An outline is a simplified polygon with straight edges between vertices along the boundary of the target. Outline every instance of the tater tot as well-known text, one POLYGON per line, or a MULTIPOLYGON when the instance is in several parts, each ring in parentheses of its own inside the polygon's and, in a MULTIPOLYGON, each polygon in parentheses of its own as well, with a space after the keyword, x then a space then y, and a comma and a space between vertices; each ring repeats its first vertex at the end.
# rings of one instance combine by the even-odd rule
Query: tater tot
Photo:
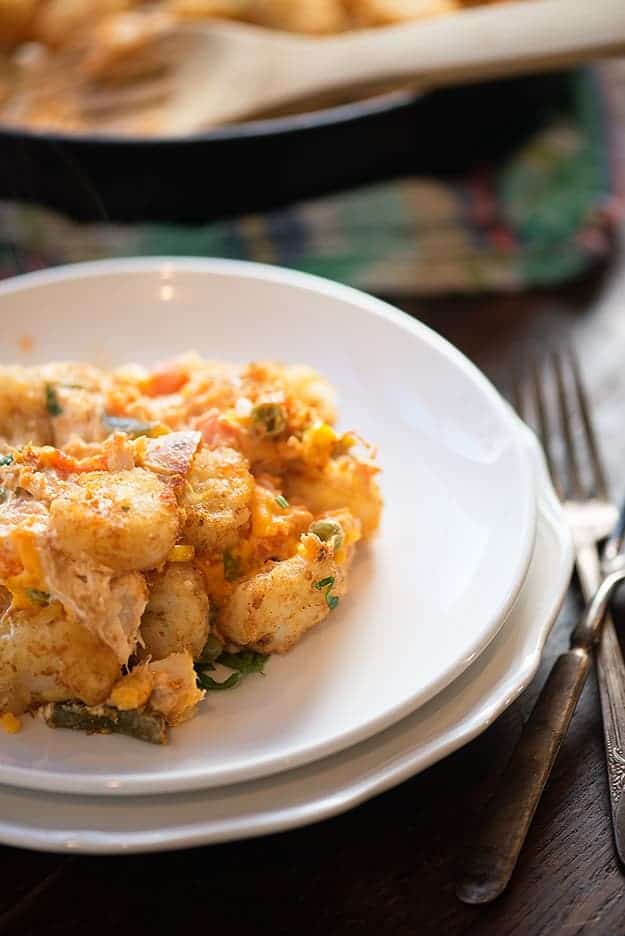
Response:
POLYGON ((166 566, 165 570, 157 576, 150 586, 148 603, 141 622, 141 632, 145 646, 145 652, 154 660, 160 660, 172 653, 189 651, 194 659, 199 656, 206 642, 209 628, 209 602, 202 573, 190 563, 173 563, 166 566))
POLYGON ((104 411, 104 375, 100 370, 90 365, 70 362, 60 362, 47 365, 37 370, 43 379, 45 387, 49 387, 54 394, 55 412, 51 419, 52 433, 52 441, 55 446, 62 447, 74 436, 85 442, 100 441, 106 437, 107 432, 102 422, 102 415, 104 411))
POLYGON ((135 5, 136 0, 47 0, 41 6, 34 23, 34 33, 36 39, 50 46, 62 46, 82 35, 88 35, 93 25, 106 16, 129 8, 135 5))
POLYGON ((87 556, 106 567, 118 572, 153 569, 162 564, 175 544, 179 529, 177 504, 173 491, 152 473, 141 468, 114 473, 92 472, 82 476, 50 504, 50 528, 56 547, 74 560, 87 556))
POLYGON ((266 653, 284 653, 302 637, 304 633, 327 617, 334 601, 328 602, 327 588, 316 587, 322 582, 332 580, 331 595, 338 601, 346 592, 346 563, 340 564, 335 559, 333 550, 310 534, 303 538, 309 547, 306 553, 277 563, 266 572, 261 572, 238 585, 219 616, 218 627, 223 636, 234 643, 266 653))
POLYGON ((12 445, 20 445, 30 442, 41 445, 52 442, 52 432, 50 416, 46 406, 46 388, 44 379, 40 373, 19 367, 0 367, 0 438, 12 445))
POLYGON ((0 640, 0 711, 18 714, 38 703, 77 699, 89 705, 97 705, 105 700, 120 673, 119 663, 114 652, 80 623, 67 617, 58 606, 28 610, 9 610, 3 618, 0 628, 0 636, 12 638, 0 640))
POLYGON ((224 19, 244 19, 248 16, 254 0, 169 0, 165 5, 166 10, 179 17, 193 19, 217 18, 224 19))
POLYGON ((243 456, 232 449, 224 447, 212 450, 204 447, 196 456, 187 480, 186 489, 180 503, 186 517, 183 529, 185 540, 203 550, 224 550, 233 545, 249 520, 254 481, 243 456))
POLYGON ((345 0, 345 5, 355 21, 356 25, 363 26, 383 26, 411 20, 426 19, 454 12, 463 5, 459 0, 345 0))
POLYGON ((285 489, 288 497, 302 500, 313 513, 320 513, 345 507, 361 521, 363 538, 368 538, 376 531, 379 525, 382 506, 382 499, 376 480, 376 473, 368 466, 348 455, 329 461, 323 470, 316 472, 295 472, 288 475, 285 484, 285 489))
POLYGON ((348 23, 342 4, 337 0, 252 0, 250 18, 261 25, 299 33, 320 34, 334 33, 345 29, 348 23))

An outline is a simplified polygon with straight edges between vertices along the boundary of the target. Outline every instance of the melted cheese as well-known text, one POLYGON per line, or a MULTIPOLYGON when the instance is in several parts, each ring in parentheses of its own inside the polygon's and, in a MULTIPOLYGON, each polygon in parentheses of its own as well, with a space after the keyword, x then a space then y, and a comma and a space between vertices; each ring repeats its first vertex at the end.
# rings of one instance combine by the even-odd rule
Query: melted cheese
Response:
POLYGON ((140 708, 146 704, 151 694, 154 682, 154 678, 147 666, 140 666, 119 680, 112 688, 109 703, 121 710, 132 710, 140 708))
POLYGON ((10 734, 17 734, 21 729, 21 722, 15 715, 10 712, 0 716, 0 725, 2 726, 3 730, 10 734))
POLYGON ((177 563, 192 561, 195 556, 195 547, 192 545, 186 545, 180 544, 174 546, 167 557, 167 561, 177 563))
POLYGON ((4 579, 2 583, 9 591, 12 597, 12 607, 20 609, 32 607, 33 602, 27 593, 29 589, 44 591, 45 587, 42 570, 37 547, 37 540, 35 532, 27 527, 23 527, 12 531, 11 538, 23 570, 18 574, 4 579))

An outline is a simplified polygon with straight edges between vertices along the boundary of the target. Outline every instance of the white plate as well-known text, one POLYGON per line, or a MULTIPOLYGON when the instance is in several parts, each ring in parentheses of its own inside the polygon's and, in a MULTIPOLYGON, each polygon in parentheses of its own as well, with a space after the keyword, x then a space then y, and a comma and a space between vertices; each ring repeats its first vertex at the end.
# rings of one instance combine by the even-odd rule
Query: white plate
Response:
POLYGON ((526 575, 535 533, 535 495, 531 461, 512 414, 486 379, 458 352, 431 331, 391 307, 348 288, 299 274, 256 265, 224 261, 136 260, 88 264, 18 278, 0 285, 3 360, 15 360, 24 336, 33 337, 36 347, 27 359, 76 358, 105 363, 136 359, 147 361, 193 348, 206 355, 239 359, 267 357, 307 361, 327 374, 339 390, 344 426, 353 426, 380 445, 386 506, 381 534, 354 566, 351 595, 325 625, 315 630, 286 656, 271 658, 265 679, 249 678, 237 692, 210 695, 196 719, 172 733, 172 745, 163 749, 119 737, 88 737, 27 721, 19 736, 0 736, 0 782, 60 792, 140 794, 197 789, 250 779, 308 763, 370 737, 423 704, 457 677, 494 638, 526 575))
POLYGON ((564 517, 550 487, 535 441, 531 441, 540 475, 539 508, 536 545, 528 576, 503 629, 477 661, 455 682, 430 703, 381 734, 346 751, 303 768, 263 780, 176 797, 170 796, 118 798, 59 796, 0 787, 0 843, 48 851, 68 851, 105 854, 150 851, 194 846, 275 832, 315 822, 344 811, 397 784, 444 757, 483 731, 524 689, 537 669, 542 649, 569 582, 572 565, 572 548, 564 517))

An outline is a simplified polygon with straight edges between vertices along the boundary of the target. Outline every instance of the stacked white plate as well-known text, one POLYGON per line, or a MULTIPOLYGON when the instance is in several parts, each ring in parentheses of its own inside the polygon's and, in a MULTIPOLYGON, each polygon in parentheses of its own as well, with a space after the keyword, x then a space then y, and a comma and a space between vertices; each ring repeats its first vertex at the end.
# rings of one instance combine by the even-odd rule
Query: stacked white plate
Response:
POLYGON ((120 737, 89 736, 48 728, 26 718, 21 734, 0 738, 0 842, 33 848, 108 853, 183 847, 266 833, 307 823, 342 811, 420 771, 480 733, 520 693, 532 677, 569 580, 572 562, 569 534, 534 439, 482 375, 463 356, 434 333, 393 308, 354 290, 300 274, 241 262, 155 259, 93 263, 20 277, 0 285, 1 362, 33 363, 53 359, 82 359, 105 365, 131 360, 150 362, 192 349, 211 358, 304 361, 324 372, 338 389, 342 425, 356 428, 379 446, 386 505, 381 533, 355 562, 350 595, 330 618, 284 657, 271 657, 265 678, 249 678, 234 692, 210 695, 197 718, 173 732, 169 747, 153 747, 120 737))

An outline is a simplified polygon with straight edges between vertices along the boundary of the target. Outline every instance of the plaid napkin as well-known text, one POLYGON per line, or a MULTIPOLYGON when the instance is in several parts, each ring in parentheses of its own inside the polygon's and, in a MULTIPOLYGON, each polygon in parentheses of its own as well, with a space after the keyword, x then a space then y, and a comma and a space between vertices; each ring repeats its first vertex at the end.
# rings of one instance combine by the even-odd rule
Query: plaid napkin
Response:
POLYGON ((555 285, 582 273, 607 254, 625 202, 620 177, 622 164, 619 125, 612 112, 625 97, 625 68, 621 64, 571 73, 570 103, 532 133, 501 164, 482 166, 459 179, 423 177, 403 178, 307 201, 264 215, 251 215, 198 227, 160 224, 114 225, 107 223, 82 225, 42 208, 12 203, 0 205, 0 276, 39 267, 111 256, 176 255, 232 257, 274 263, 315 273, 377 293, 422 294, 523 289, 534 286, 555 285))

